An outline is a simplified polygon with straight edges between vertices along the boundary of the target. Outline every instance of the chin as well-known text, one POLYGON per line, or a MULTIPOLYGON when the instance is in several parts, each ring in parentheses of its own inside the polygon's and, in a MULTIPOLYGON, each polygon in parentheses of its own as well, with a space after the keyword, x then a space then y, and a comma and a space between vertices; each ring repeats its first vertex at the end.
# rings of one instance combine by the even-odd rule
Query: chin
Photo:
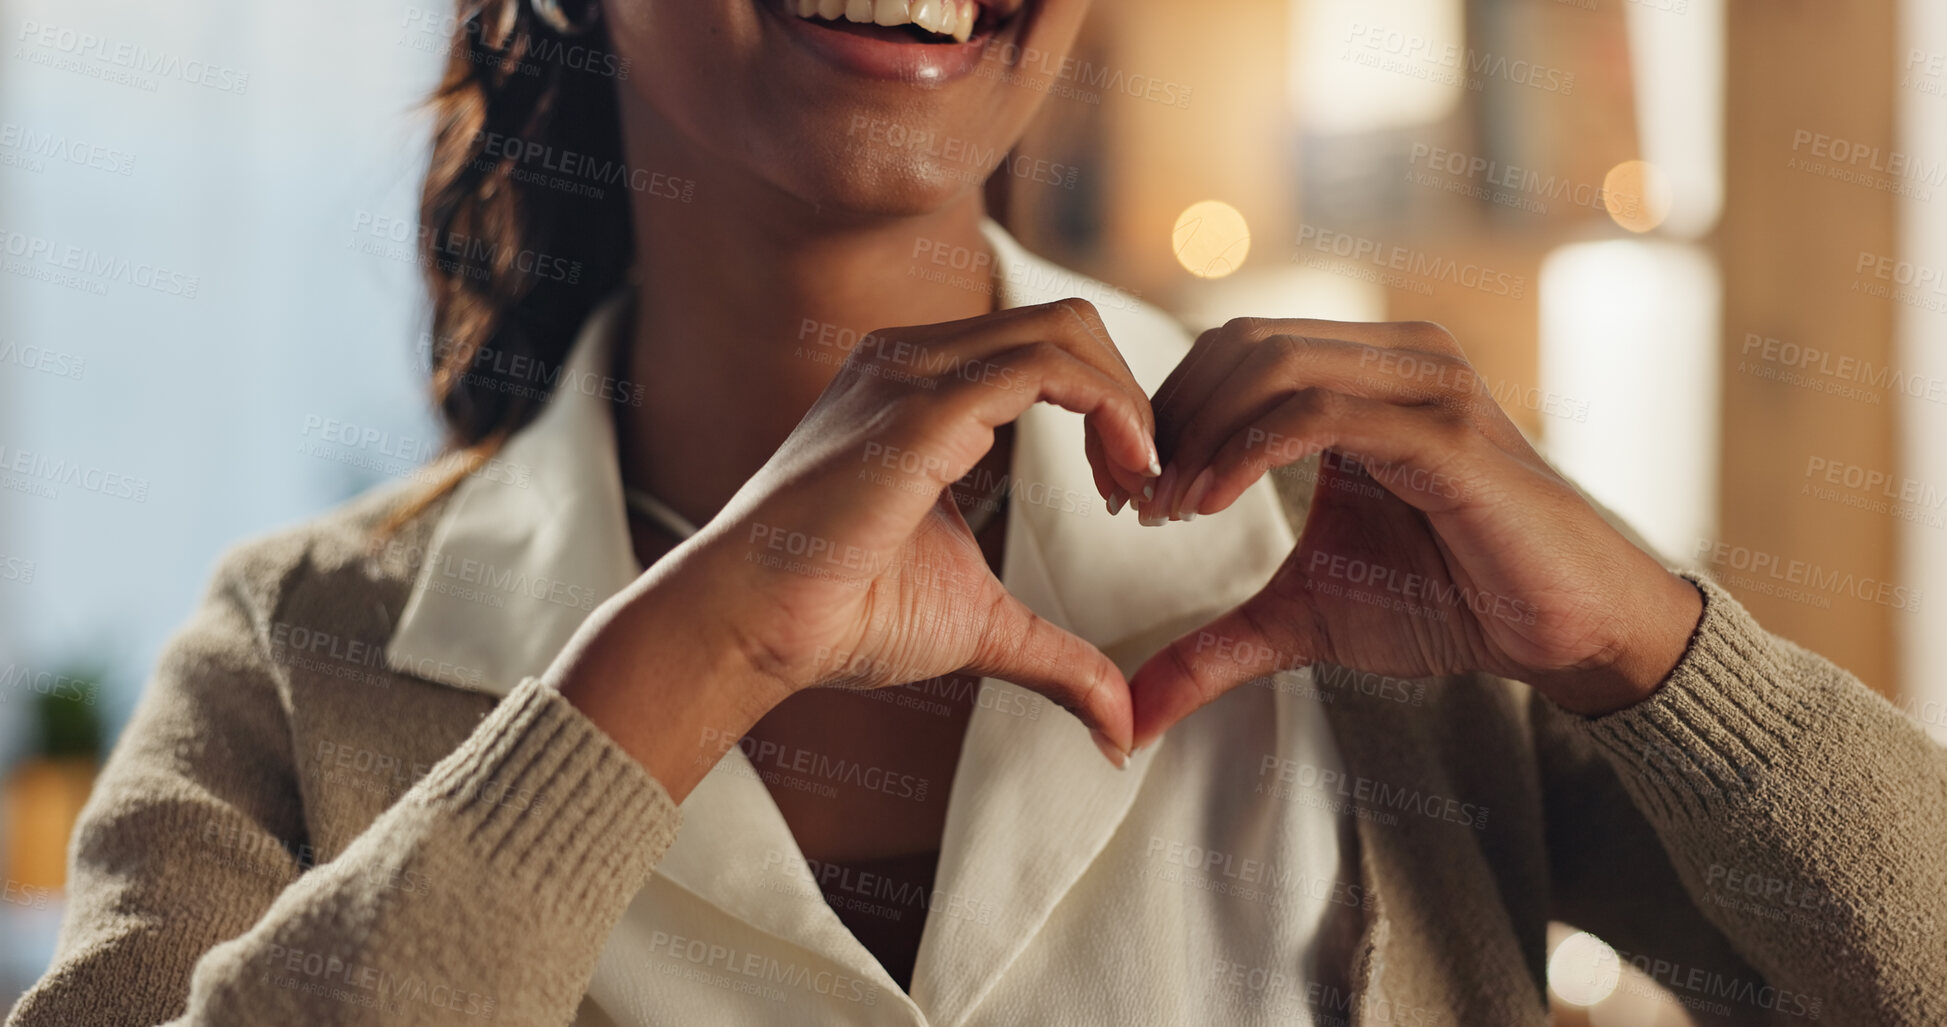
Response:
MULTIPOLYGON (((816 209, 875 217, 912 216, 938 210, 979 192, 986 177, 1020 138, 1049 90, 1031 80, 1036 70, 1015 67, 1023 52, 1055 56, 1069 51, 1088 0, 610 0, 614 45, 641 73, 624 85, 654 109, 680 146, 720 171, 753 175, 816 209)), ((1059 64, 1044 58, 1035 68, 1059 64)))
POLYGON ((780 183, 790 194, 823 214, 856 219, 879 219, 923 217, 952 207, 981 192, 985 174, 975 175, 966 167, 944 167, 934 162, 862 166, 845 162, 813 169, 801 165, 789 179, 780 183))

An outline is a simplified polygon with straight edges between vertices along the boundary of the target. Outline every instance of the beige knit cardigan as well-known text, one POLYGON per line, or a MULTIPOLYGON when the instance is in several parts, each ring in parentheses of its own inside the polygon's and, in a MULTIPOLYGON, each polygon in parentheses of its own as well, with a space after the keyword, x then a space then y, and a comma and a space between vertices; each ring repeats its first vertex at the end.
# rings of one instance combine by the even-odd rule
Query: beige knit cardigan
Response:
MULTIPOLYGON (((52 967, 11 1014, 13 1026, 566 1023, 576 1016, 606 937, 678 832, 681 815, 658 783, 566 702, 531 679, 501 699, 389 672, 380 657, 416 575, 403 554, 422 553, 439 504, 406 525, 401 545, 373 548, 371 537, 402 494, 378 491, 301 528, 240 546, 224 559, 201 609, 172 642, 87 804, 71 852, 70 904, 52 967), (326 656, 290 640, 299 633, 333 640, 326 656)), ((1454 796, 1492 810, 1493 830, 1460 833, 1357 821, 1359 875, 1367 894, 1347 994, 1326 997, 1321 1011, 1357 1024, 1546 1024, 1544 925, 1558 918, 1599 934, 1707 1021, 1947 1025, 1947 759, 1916 724, 1840 668, 1764 630, 1718 586, 1699 578, 1705 616, 1671 679, 1647 702, 1594 720, 1570 715, 1514 683, 1472 676, 1435 683, 1415 707, 1319 680, 1348 775, 1454 796)))

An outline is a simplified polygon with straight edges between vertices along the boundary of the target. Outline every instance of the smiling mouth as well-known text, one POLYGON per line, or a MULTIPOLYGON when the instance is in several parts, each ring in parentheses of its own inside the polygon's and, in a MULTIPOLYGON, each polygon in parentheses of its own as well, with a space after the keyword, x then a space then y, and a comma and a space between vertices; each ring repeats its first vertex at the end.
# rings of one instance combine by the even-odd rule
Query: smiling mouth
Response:
POLYGON ((787 12, 829 29, 894 42, 913 42, 937 44, 965 43, 1020 7, 1020 0, 1000 0, 996 3, 979 0, 782 0, 787 12))

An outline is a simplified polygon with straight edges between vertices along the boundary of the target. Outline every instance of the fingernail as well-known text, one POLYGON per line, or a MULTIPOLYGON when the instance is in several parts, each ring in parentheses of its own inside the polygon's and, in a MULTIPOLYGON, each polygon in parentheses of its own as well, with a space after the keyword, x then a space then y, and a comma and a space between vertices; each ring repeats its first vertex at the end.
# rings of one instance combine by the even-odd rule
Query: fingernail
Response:
POLYGON ((1105 735, 1097 729, 1091 729, 1090 734, 1095 744, 1109 762, 1119 770, 1127 770, 1128 756, 1105 735))
POLYGON ((1152 478, 1159 472, 1159 456, 1152 432, 1143 426, 1139 418, 1132 413, 1128 416, 1133 429, 1144 445, 1148 458, 1147 474, 1152 478))
POLYGON ((1146 469, 1147 474, 1152 478, 1161 474, 1161 467, 1159 457, 1152 442, 1149 447, 1150 451, 1149 459, 1149 463, 1146 469))
POLYGON ((1153 527, 1160 526, 1167 523, 1168 518, 1159 514, 1144 514, 1139 517, 1139 523, 1143 526, 1153 527))
POLYGON ((1107 509, 1110 516, 1115 516, 1123 507, 1129 498, 1125 490, 1116 487, 1112 492, 1107 501, 1107 509))
POLYGON ((1144 500, 1153 500, 1155 493, 1154 481, 1144 484, 1142 492, 1144 500))
MULTIPOLYGON (((1156 493, 1154 500, 1160 503, 1167 504, 1172 495, 1177 476, 1176 464, 1172 464, 1169 468, 1165 469, 1161 476, 1155 481, 1156 493)), ((1171 514, 1166 504, 1158 515, 1166 519, 1171 514)))
POLYGON ((1185 520, 1191 520, 1198 516, 1198 510, 1204 497, 1214 482, 1214 473, 1212 468, 1205 468, 1198 475, 1186 491, 1179 507, 1178 514, 1185 520))

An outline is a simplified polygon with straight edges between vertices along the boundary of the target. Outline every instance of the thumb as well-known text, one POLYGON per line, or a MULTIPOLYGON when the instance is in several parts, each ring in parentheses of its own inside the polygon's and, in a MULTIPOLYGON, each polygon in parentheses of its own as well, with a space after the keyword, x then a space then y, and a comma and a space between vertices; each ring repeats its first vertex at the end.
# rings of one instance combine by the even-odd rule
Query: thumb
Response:
POLYGON ((1118 667, 1095 646, 1039 616, 1013 596, 1002 594, 996 601, 975 658, 966 665, 966 671, 1004 679, 1038 693, 1075 715, 1096 737, 1096 743, 1111 762, 1121 767, 1132 748, 1132 706, 1127 682, 1118 667))
POLYGON ((1315 656, 1295 650, 1291 640, 1272 636, 1265 627, 1289 619, 1289 612, 1278 613, 1260 593, 1217 619, 1180 638, 1149 658, 1130 679, 1129 685, 1133 706, 1133 739, 1138 747, 1149 745, 1169 727, 1238 685, 1279 671, 1296 669, 1311 664, 1315 656))

